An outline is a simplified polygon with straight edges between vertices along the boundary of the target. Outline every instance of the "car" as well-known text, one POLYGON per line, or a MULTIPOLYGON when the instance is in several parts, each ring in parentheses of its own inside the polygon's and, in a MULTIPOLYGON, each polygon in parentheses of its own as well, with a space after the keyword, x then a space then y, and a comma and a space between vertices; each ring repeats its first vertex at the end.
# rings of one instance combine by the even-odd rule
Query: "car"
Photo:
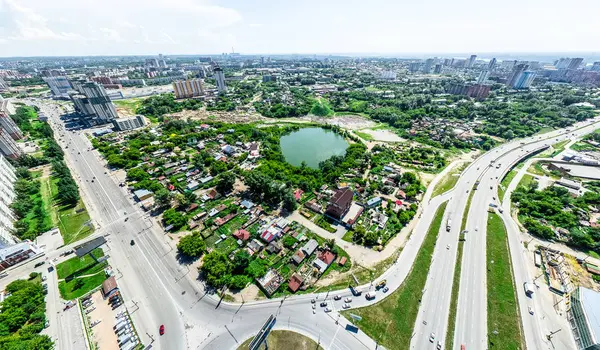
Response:
POLYGON ((132 246, 136 244, 135 243, 133 239, 130 241, 130 245, 132 246))
POLYGON ((311 299, 311 303, 313 304, 317 302, 316 301, 315 299, 311 299))
POLYGON ((490 190, 494 189, 493 188, 493 186, 490 186, 490 190))
POLYGON ((446 247, 447 251, 448 250, 450 249, 450 245, 449 243, 446 247))
POLYGON ((44 326, 44 328, 48 328, 49 326, 49 322, 50 321, 46 320, 44 326))
POLYGON ((530 307, 528 307, 528 311, 532 316, 534 313, 534 312, 532 308, 530 307))
POLYGON ((352 298, 348 297, 344 299, 345 304, 346 303, 348 303, 352 302, 352 298))
POLYGON ((316 309, 316 304, 312 304, 312 309, 316 309))
POLYGON ((313 310, 313 314, 316 314, 316 310, 314 308, 313 310))
POLYGON ((344 303, 342 307, 343 309, 347 309, 350 308, 350 305, 346 303, 344 303))
POLYGON ((343 298, 339 295, 335 295, 337 296, 334 296, 334 300, 337 300, 335 301, 340 300, 343 298))
POLYGON ((436 348, 437 350, 441 350, 442 349, 442 345, 441 341, 438 341, 436 348))
POLYGON ((327 306, 327 302, 321 302, 320 305, 320 307, 326 307, 327 306))
POLYGON ((332 311, 333 310, 328 307, 327 306, 324 310, 324 312, 328 313, 332 311))
POLYGON ((475 231, 478 231, 478 227, 477 228, 476 226, 475 231))
POLYGON ((469 190, 467 188, 466 193, 469 193, 469 190))
POLYGON ((47 276, 43 275, 42 277, 42 281, 46 281, 47 280, 47 276))
POLYGON ((389 290, 389 289, 387 286, 382 289, 383 293, 387 293, 389 290))
POLYGON ((159 333, 160 335, 164 335, 165 331, 165 329, 164 325, 161 325, 159 328, 159 333))
POLYGON ((430 335, 429 340, 432 344, 433 343, 435 338, 435 333, 432 332, 430 335))
POLYGON ((39 267, 45 264, 45 261, 42 261, 37 263, 34 265, 34 269, 35 268, 39 267))

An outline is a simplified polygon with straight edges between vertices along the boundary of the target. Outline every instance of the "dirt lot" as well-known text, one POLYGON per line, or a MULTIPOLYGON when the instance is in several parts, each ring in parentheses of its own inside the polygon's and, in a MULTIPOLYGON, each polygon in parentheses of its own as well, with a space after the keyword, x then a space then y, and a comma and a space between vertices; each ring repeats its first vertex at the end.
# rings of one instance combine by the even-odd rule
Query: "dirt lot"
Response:
POLYGON ((360 130, 360 131, 365 133, 371 135, 375 141, 392 142, 402 142, 406 141, 406 140, 400 137, 392 131, 383 129, 379 129, 375 130, 371 129, 362 129, 364 130, 360 130))

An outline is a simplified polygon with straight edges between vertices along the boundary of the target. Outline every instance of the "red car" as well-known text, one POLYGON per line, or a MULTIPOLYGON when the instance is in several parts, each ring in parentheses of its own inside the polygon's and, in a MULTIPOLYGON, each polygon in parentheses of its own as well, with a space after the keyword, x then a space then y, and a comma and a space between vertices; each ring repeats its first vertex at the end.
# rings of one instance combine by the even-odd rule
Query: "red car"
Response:
POLYGON ((159 329, 159 333, 161 336, 164 335, 165 329, 164 325, 161 325, 159 329))

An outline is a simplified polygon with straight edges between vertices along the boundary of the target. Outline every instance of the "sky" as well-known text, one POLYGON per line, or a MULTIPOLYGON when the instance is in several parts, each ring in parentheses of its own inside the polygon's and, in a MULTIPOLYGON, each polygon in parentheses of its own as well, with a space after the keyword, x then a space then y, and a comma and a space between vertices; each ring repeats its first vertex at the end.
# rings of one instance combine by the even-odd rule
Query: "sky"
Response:
POLYGON ((418 53, 553 52, 600 52, 600 19, 600 0, 510 0, 492 1, 470 0, 294 0, 0 0, 0 57, 21 56, 135 55, 178 54, 216 54, 233 51, 245 54, 358 54, 362 53, 396 55, 418 53))

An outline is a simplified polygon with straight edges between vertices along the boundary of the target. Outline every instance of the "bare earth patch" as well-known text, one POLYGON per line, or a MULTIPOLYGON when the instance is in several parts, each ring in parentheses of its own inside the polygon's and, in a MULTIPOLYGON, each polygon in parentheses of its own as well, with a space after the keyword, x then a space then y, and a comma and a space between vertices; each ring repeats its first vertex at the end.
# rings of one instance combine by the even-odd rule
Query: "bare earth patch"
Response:
POLYGON ((374 130, 370 129, 364 129, 359 131, 371 135, 375 141, 392 142, 402 142, 407 141, 396 134, 389 130, 381 129, 374 130))

